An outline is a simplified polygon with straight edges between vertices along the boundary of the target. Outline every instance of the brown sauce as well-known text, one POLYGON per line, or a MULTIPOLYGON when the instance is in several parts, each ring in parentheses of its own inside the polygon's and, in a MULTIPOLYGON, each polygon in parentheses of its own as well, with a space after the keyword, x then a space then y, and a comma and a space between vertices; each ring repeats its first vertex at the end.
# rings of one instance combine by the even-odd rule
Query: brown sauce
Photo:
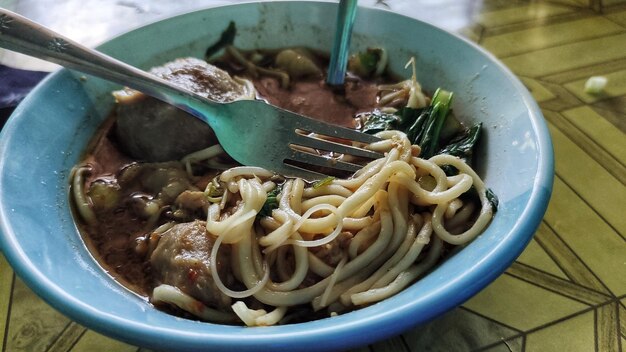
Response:
POLYGON ((288 89, 281 87, 277 79, 269 77, 263 77, 254 81, 255 87, 261 97, 272 104, 297 113, 336 125, 355 128, 357 124, 354 117, 359 113, 373 110, 376 104, 377 88, 375 83, 354 79, 346 82, 343 92, 339 92, 325 84, 323 80, 316 79, 299 81, 294 82, 288 89))

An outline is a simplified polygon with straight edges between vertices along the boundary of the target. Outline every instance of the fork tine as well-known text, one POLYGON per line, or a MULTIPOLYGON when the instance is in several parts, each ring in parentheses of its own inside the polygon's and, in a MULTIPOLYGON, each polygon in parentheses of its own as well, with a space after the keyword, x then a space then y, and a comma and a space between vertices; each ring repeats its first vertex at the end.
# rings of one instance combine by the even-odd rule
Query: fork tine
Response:
POLYGON ((351 146, 326 140, 304 135, 297 134, 290 142, 296 145, 308 147, 321 150, 343 154, 353 155, 354 156, 375 159, 383 157, 384 155, 380 153, 351 146))
POLYGON ((336 138, 351 140, 364 143, 372 143, 380 141, 381 139, 372 135, 371 135, 348 128, 332 125, 306 117, 304 117, 293 120, 298 122, 295 124, 297 129, 301 129, 310 132, 336 138))
POLYGON ((301 163, 320 167, 340 171, 349 172, 353 173, 361 169, 362 166, 325 157, 311 154, 296 150, 293 150, 290 159, 285 159, 301 163))
POLYGON ((283 166, 284 171, 284 175, 292 177, 298 177, 310 181, 323 179, 328 176, 326 174, 320 173, 295 165, 284 163, 283 166))

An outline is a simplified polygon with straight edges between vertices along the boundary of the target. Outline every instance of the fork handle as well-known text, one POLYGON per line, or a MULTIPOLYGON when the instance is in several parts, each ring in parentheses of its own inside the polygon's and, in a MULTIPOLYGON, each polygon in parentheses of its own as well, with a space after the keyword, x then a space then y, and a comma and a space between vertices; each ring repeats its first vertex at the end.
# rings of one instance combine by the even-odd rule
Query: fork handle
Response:
POLYGON ((0 47, 55 63, 81 72, 99 77, 134 89, 189 111, 193 113, 193 102, 202 101, 205 106, 211 102, 155 76, 113 58, 98 51, 86 47, 44 26, 34 22, 16 13, 0 8, 0 47))

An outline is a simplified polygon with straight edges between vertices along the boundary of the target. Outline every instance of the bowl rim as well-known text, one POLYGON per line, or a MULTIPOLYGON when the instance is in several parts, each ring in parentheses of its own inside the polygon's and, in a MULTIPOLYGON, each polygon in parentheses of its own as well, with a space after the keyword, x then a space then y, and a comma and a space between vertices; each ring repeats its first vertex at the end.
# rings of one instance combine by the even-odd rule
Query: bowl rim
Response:
MULTIPOLYGON (((211 324, 218 327, 213 331, 183 331, 157 327, 112 315, 78 300, 46 277, 31 261, 17 241, 18 234, 13 231, 10 212, 0 203, 0 248, 15 272, 39 297, 77 322, 113 337, 138 345, 153 347, 164 347, 157 341, 147 342, 146 338, 158 334, 164 339, 177 342, 184 341, 187 345, 177 345, 193 349, 226 346, 252 350, 258 348, 260 344, 271 345, 273 340, 279 338, 281 346, 301 346, 305 349, 328 349, 347 348, 375 341, 424 322, 457 306, 483 288, 503 272, 524 249, 542 220, 551 194, 554 175, 554 158, 550 134, 539 107, 531 95, 514 74, 492 54, 465 38, 418 19, 380 8, 364 8, 363 11, 383 11, 419 22, 463 42, 487 58, 497 69, 501 71, 519 94, 529 116, 533 132, 536 136, 538 160, 535 178, 530 196, 514 227, 507 232, 507 240, 501 241, 474 264, 471 270, 413 302, 404 302, 379 314, 357 320, 345 319, 341 315, 334 319, 324 319, 300 324, 263 328, 263 334, 224 334, 232 329, 249 329, 211 324), (413 308, 418 304, 433 306, 429 316, 418 317, 412 316, 413 308), (345 337, 367 329, 368 333, 358 344, 345 337), (516 253, 512 258, 501 258, 497 253, 516 253), (393 331, 375 328, 388 325, 394 326, 393 331), (461 295, 452 296, 462 286, 461 295), (443 297, 447 299, 448 304, 441 304, 443 297)), ((4 150, 7 142, 5 136, 10 134, 15 127, 15 122, 39 92, 47 88, 48 84, 68 70, 62 69, 47 76, 24 100, 9 118, 0 134, 0 150, 4 150)), ((106 41, 103 45, 137 29, 176 17, 217 8, 264 3, 259 1, 251 1, 207 8, 164 17, 124 32, 106 41)), ((306 5, 331 3, 315 1, 280 1, 306 5)), ((0 158, 0 171, 5 160, 0 158)))

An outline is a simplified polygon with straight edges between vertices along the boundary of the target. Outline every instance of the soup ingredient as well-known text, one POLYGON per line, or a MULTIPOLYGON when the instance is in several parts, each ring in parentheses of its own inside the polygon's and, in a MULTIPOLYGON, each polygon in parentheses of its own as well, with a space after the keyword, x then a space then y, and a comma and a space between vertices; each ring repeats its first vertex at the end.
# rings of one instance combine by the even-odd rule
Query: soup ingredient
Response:
POLYGON ((164 284, 176 287, 185 293, 203 302, 210 302, 217 308, 225 308, 231 304, 231 299, 220 291, 216 286, 210 270, 211 265, 215 265, 218 272, 225 276, 230 270, 228 258, 226 251, 221 251, 215 263, 211 262, 210 255, 215 239, 206 232, 206 224, 201 221, 193 221, 193 222, 177 224, 162 234, 158 240, 158 244, 150 256, 150 262, 154 271, 155 280, 160 284, 164 284))
MULTIPOLYGON (((119 143, 130 156, 144 161, 155 162, 178 160, 188 154, 211 146, 218 142, 210 126, 178 108, 129 89, 113 93, 118 103, 116 112, 117 116, 116 133, 119 143)), ((230 76, 227 72, 194 57, 176 60, 159 67, 154 68, 150 72, 177 85, 209 99, 221 102, 226 102, 241 99, 253 99, 256 94, 251 82, 230 76)))
POLYGON ((205 52, 205 59, 208 63, 210 61, 211 57, 223 49, 227 46, 232 45, 236 36, 236 26, 234 21, 230 21, 227 27, 221 34, 220 39, 210 46, 209 46, 205 52))
POLYGON ((384 72, 387 66, 388 60, 387 52, 382 48, 368 48, 366 51, 352 55, 349 59, 348 64, 348 70, 357 75, 364 78, 381 76, 384 72))
MULTIPOLYGON (((417 109, 405 107, 393 113, 384 113, 379 110, 364 116, 365 119, 362 130, 367 133, 376 133, 385 130, 399 130, 405 132, 412 144, 420 145, 422 151, 421 156, 427 158, 435 154, 439 149, 441 131, 447 120, 450 112, 453 93, 440 89, 438 89, 428 107, 417 109)), ((461 126, 456 121, 454 125, 461 126)))
POLYGON ((321 77, 322 71, 316 62, 316 60, 312 54, 303 48, 295 48, 293 49, 286 49, 279 52, 275 59, 275 63, 278 68, 285 71, 293 78, 297 79, 303 77, 317 76, 321 77))
POLYGON ((440 133, 446 119, 451 108, 453 93, 440 89, 438 89, 433 96, 428 117, 423 123, 423 127, 417 134, 416 144, 420 146, 422 150, 422 158, 428 158, 434 155, 438 150, 440 139, 440 133))

